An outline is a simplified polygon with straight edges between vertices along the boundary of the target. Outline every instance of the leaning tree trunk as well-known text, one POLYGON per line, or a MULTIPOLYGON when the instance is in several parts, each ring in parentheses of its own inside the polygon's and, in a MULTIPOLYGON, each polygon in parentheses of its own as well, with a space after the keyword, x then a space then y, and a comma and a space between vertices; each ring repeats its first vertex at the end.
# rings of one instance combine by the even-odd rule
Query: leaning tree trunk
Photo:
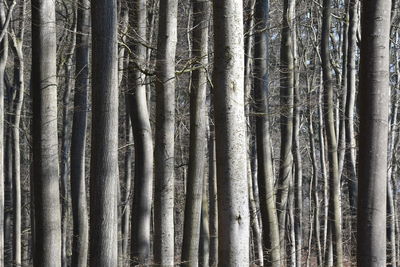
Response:
MULTIPOLYGON (((146 94, 145 75, 141 72, 140 68, 146 69, 147 50, 144 45, 139 42, 132 47, 134 52, 135 57, 130 59, 139 67, 132 67, 132 72, 129 76, 131 80, 130 86, 133 86, 131 93, 127 93, 127 104, 129 109, 135 145, 135 161, 134 190, 131 214, 136 218, 131 221, 131 264, 148 264, 150 253, 151 212, 153 193, 153 143, 146 94)), ((147 25, 146 21, 147 15, 146 0, 138 0, 133 2, 134 12, 129 17, 132 26, 134 27, 135 37, 143 42, 147 41, 146 34, 147 25)))
POLYGON ((343 253, 341 217, 340 181, 338 160, 336 131, 334 113, 334 95, 333 82, 331 74, 329 47, 329 40, 331 20, 331 10, 332 0, 324 0, 323 5, 323 13, 321 39, 321 55, 322 65, 324 94, 325 114, 325 121, 327 129, 328 150, 329 164, 329 190, 330 194, 329 199, 329 211, 328 216, 332 227, 331 228, 335 267, 339 267, 343 266, 343 253))
POLYGON ((32 81, 33 103, 33 172, 34 202, 35 206, 34 219, 34 266, 54 267, 61 266, 61 224, 59 182, 58 151, 57 118, 57 90, 56 67, 56 35, 55 2, 51 0, 32 0, 32 81))
MULTIPOLYGON (((269 84, 268 75, 268 37, 266 32, 260 32, 255 35, 254 67, 255 69, 254 89, 255 109, 260 115, 256 117, 256 136, 258 164, 258 179, 259 197, 261 216, 263 231, 263 244, 265 250, 270 251, 266 260, 267 265, 272 266, 280 266, 280 251, 279 228, 275 198, 273 165, 272 160, 271 141, 269 125, 268 88, 269 84)), ((255 16, 256 29, 263 29, 267 26, 269 9, 269 2, 264 0, 256 1, 255 16)))
POLYGON ((72 267, 83 267, 87 266, 88 250, 88 221, 87 204, 85 174, 85 155, 88 103, 89 77, 88 62, 89 52, 89 33, 90 13, 88 0, 79 0, 77 15, 77 30, 80 34, 76 35, 76 66, 75 70, 76 74, 74 100, 74 105, 71 144, 71 196, 73 223, 72 258, 72 267))
POLYGON ((199 0, 192 1, 193 9, 193 38, 192 55, 194 58, 190 97, 190 135, 189 158, 189 165, 187 181, 187 188, 185 209, 184 228, 182 246, 182 261, 185 266, 198 266, 199 261, 198 257, 200 234, 201 206, 207 143, 206 134, 207 113, 206 108, 207 73, 208 55, 208 42, 209 6, 209 1, 199 0))
POLYGON ((214 1, 214 61, 213 84, 216 138, 218 205, 219 266, 249 266, 249 212, 246 157, 246 129, 244 109, 244 62, 243 39, 243 12, 242 1, 236 0, 214 1))
POLYGON ((92 115, 91 163, 90 176, 90 221, 89 232, 90 240, 89 244, 90 266, 108 267, 117 266, 118 260, 118 214, 117 210, 118 198, 117 186, 118 180, 118 107, 117 46, 117 0, 97 0, 92 3, 91 15, 92 19, 92 115))
POLYGON ((360 136, 358 210, 357 262, 359 267, 380 266, 386 266, 386 218, 387 168, 388 120, 389 86, 389 45, 391 0, 378 0, 376 1, 363 1, 362 6, 362 39, 360 51, 360 83, 359 87, 360 97, 360 136))
POLYGON ((156 74, 156 123, 155 146, 157 149, 155 152, 155 179, 154 218, 154 262, 163 266, 170 266, 174 264, 174 166, 175 104, 175 58, 177 38, 177 1, 174 0, 160 1, 157 53, 156 74))

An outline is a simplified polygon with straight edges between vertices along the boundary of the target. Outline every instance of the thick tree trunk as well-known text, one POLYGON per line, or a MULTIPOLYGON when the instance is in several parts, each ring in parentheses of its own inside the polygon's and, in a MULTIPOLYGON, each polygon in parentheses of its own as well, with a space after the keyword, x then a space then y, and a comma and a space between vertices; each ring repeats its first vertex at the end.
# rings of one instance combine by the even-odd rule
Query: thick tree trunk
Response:
POLYGON ((83 267, 87 266, 88 250, 88 218, 85 173, 85 156, 86 140, 87 118, 88 107, 89 73, 88 67, 89 61, 89 35, 90 13, 88 0, 80 0, 78 5, 77 18, 77 31, 81 34, 77 34, 76 41, 76 75, 74 99, 74 107, 71 144, 71 197, 73 221, 72 259, 72 267, 83 267))
POLYGON ((360 97, 360 133, 358 211, 358 240, 357 252, 358 266, 362 267, 377 266, 386 266, 386 208, 387 178, 387 148, 388 138, 389 68, 389 43, 391 0, 379 0, 377 1, 366 1, 362 3, 362 39, 360 53, 360 83, 359 87, 360 97))
POLYGON ((174 0, 160 1, 157 53, 156 78, 156 123, 155 146, 157 149, 155 152, 155 187, 154 210, 154 262, 163 266, 170 266, 174 264, 174 164, 175 106, 175 58, 177 38, 177 7, 178 1, 174 0))
MULTIPOLYGON (((266 260, 267 266, 280 266, 281 255, 280 250, 279 227, 275 200, 274 177, 272 157, 271 142, 269 123, 268 90, 269 86, 268 73, 268 39, 267 32, 256 33, 255 38, 255 46, 254 65, 256 78, 254 80, 254 98, 256 102, 255 109, 260 115, 256 117, 256 136, 258 164, 258 181, 260 209, 261 213, 263 232, 263 238, 264 250, 270 251, 266 260)), ((256 0, 255 17, 256 29, 264 29, 268 24, 269 2, 264 0, 256 0)))
POLYGON ((50 0, 32 0, 32 63, 32 80, 33 102, 33 159, 34 197, 35 208, 34 217, 34 266, 51 267, 61 266, 61 214, 59 186, 58 146, 57 125, 57 93, 56 70, 56 35, 55 2, 50 0))
POLYGON ((131 80, 128 86, 132 86, 131 92, 127 94, 127 104, 129 109, 135 145, 135 162, 134 185, 134 190, 131 214, 136 218, 131 221, 131 265, 140 264, 147 264, 150 256, 150 249, 151 211, 153 195, 153 143, 146 94, 145 76, 140 70, 140 68, 146 69, 146 48, 141 42, 146 42, 147 38, 146 36, 147 24, 146 20, 147 16, 146 0, 138 0, 133 2, 133 13, 129 17, 131 24, 134 28, 134 35, 140 42, 136 43, 132 48, 136 57, 130 60, 135 61, 136 67, 131 66, 132 72, 129 76, 131 80))
POLYGON ((243 13, 242 0, 220 1, 214 1, 214 69, 213 73, 216 140, 217 170, 218 198, 218 213, 219 259, 218 266, 249 266, 249 212, 246 157, 246 129, 244 109, 244 62, 243 39, 243 13))
POLYGON ((117 0, 97 0, 92 3, 91 15, 92 19, 92 109, 92 127, 90 183, 90 223, 89 232, 90 240, 89 244, 90 266, 109 267, 117 266, 118 260, 118 216, 117 212, 118 196, 117 188, 118 180, 118 113, 117 40, 117 0))
POLYGON ((189 165, 187 181, 187 189, 185 209, 184 229, 182 247, 182 261, 184 266, 198 266, 198 258, 200 230, 201 209, 205 162, 207 141, 206 136, 206 125, 207 121, 206 104, 207 75, 208 53, 208 28, 210 12, 209 1, 199 0, 192 1, 193 9, 193 38, 192 55, 194 59, 192 77, 190 99, 190 132, 189 165))
POLYGON ((324 0, 323 5, 323 13, 321 39, 321 55, 322 65, 324 94, 325 114, 325 124, 327 128, 328 153, 329 161, 329 211, 328 215, 330 222, 332 225, 332 239, 334 255, 334 262, 336 267, 340 267, 343 266, 343 256, 341 206, 340 182, 338 161, 337 142, 337 134, 335 125, 334 110, 334 96, 333 81, 331 75, 329 48, 329 42, 331 19, 331 10, 332 0, 324 0))

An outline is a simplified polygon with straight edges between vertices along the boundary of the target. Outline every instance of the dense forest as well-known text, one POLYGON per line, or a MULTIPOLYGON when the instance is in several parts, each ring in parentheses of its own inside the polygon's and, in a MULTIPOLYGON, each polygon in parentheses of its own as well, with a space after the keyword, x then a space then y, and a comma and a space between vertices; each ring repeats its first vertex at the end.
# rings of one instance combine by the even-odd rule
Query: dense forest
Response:
POLYGON ((236 267, 259 266, 281 267, 344 266, 373 267, 400 266, 400 0, 38 0, 0 0, 0 267, 17 266, 53 267, 202 266, 236 267))

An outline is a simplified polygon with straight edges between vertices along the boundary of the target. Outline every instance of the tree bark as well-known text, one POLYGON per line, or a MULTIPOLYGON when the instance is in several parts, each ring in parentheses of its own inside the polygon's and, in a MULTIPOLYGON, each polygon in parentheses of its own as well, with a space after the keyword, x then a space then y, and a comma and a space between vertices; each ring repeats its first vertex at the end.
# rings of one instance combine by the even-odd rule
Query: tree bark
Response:
POLYGON ((218 250, 219 258, 218 266, 249 266, 249 211, 246 163, 246 129, 244 109, 244 62, 243 39, 243 12, 242 1, 234 0, 232 1, 214 1, 214 69, 213 73, 216 140, 218 204, 219 244, 218 250))
MULTIPOLYGON (((264 250, 270 251, 265 261, 267 266, 280 266, 280 249, 279 228, 275 198, 273 165, 272 160, 271 141, 269 125, 269 112, 268 93, 269 89, 268 68, 268 62, 269 58, 268 51, 268 36, 266 31, 255 34, 254 69, 255 72, 254 87, 255 111, 260 114, 256 119, 256 137, 258 164, 258 181, 260 208, 262 221, 264 250)), ((268 24, 269 2, 264 0, 256 0, 255 19, 256 29, 264 29, 268 24)))
POLYGON ((90 221, 89 232, 90 240, 89 244, 90 266, 109 267, 117 266, 118 260, 118 214, 117 210, 118 198, 117 186, 118 182, 118 113, 117 40, 117 0, 99 0, 93 2, 91 11, 92 23, 92 115, 91 165, 90 172, 90 221))
POLYGON ((157 149, 155 152, 155 177, 154 220, 154 262, 163 266, 172 266, 174 263, 174 164, 175 106, 175 58, 177 38, 177 7, 178 1, 174 0, 160 1, 159 16, 159 21, 156 66, 156 123, 155 146, 157 149))
POLYGON ((135 61, 136 67, 130 65, 131 72, 128 78, 132 80, 129 85, 133 87, 127 95, 127 100, 131 121, 135 146, 135 162, 134 185, 132 208, 131 214, 136 218, 131 221, 131 262, 132 266, 138 264, 148 264, 150 253, 150 242, 151 238, 150 234, 151 226, 151 211, 153 195, 153 149, 152 130, 150 125, 150 121, 146 96, 145 75, 141 72, 140 68, 146 69, 146 59, 147 57, 146 48, 141 42, 146 42, 147 16, 147 0, 137 0, 132 3, 134 12, 129 17, 130 23, 134 28, 134 37, 138 40, 132 47, 135 57, 130 60, 135 61))
POLYGON ((332 226, 331 230, 334 255, 334 263, 336 267, 340 267, 343 266, 343 255, 341 207, 340 181, 338 160, 337 143, 337 137, 334 114, 334 91, 331 73, 329 50, 329 41, 331 21, 331 10, 332 0, 324 0, 323 5, 322 31, 321 34, 321 55, 322 65, 324 94, 325 114, 325 124, 327 128, 328 153, 329 161, 329 208, 328 217, 332 226))
POLYGON ((77 20, 77 29, 78 33, 76 37, 76 64, 75 71, 76 78, 75 82, 74 105, 71 144, 71 200, 72 206, 73 228, 72 253, 72 267, 83 267, 87 266, 88 250, 88 220, 87 201, 85 175, 85 162, 86 140, 88 101, 89 79, 89 71, 88 67, 89 61, 89 49, 90 13, 88 0, 80 0, 78 3, 77 20))
POLYGON ((192 2, 193 8, 193 36, 192 57, 194 58, 190 97, 190 133, 189 156, 189 165, 187 181, 187 188, 185 210, 184 227, 182 247, 182 260, 183 266, 190 266, 197 267, 199 261, 198 257, 200 233, 201 210, 203 183, 207 141, 206 136, 206 124, 207 120, 206 105, 207 75, 208 53, 208 28, 210 12, 209 1, 205 0, 195 0, 192 2))
POLYGON ((56 67, 56 35, 55 2, 50 0, 32 0, 32 67, 32 80, 33 102, 33 168, 34 202, 35 206, 34 219, 34 266, 53 267, 61 266, 61 224, 59 182, 57 121, 57 90, 56 67))
POLYGON ((359 86, 360 98, 360 133, 358 211, 357 263, 359 267, 380 266, 386 266, 386 214, 387 170, 388 119, 389 87, 389 45, 391 0, 379 0, 377 1, 366 1, 362 3, 362 24, 360 56, 360 82, 359 86))

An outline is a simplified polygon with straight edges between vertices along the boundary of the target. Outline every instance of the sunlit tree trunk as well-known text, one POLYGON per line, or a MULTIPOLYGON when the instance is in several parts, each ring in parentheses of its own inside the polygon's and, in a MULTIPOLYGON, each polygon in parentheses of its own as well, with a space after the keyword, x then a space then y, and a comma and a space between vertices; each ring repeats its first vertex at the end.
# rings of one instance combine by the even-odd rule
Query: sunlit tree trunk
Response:
POLYGON ((218 235, 219 239, 218 249, 219 257, 218 266, 249 266, 249 215, 246 156, 246 129, 244 109, 244 60, 243 37, 243 10, 242 1, 236 0, 222 1, 214 1, 214 15, 213 19, 214 27, 214 69, 213 74, 216 141, 218 200, 218 235))

